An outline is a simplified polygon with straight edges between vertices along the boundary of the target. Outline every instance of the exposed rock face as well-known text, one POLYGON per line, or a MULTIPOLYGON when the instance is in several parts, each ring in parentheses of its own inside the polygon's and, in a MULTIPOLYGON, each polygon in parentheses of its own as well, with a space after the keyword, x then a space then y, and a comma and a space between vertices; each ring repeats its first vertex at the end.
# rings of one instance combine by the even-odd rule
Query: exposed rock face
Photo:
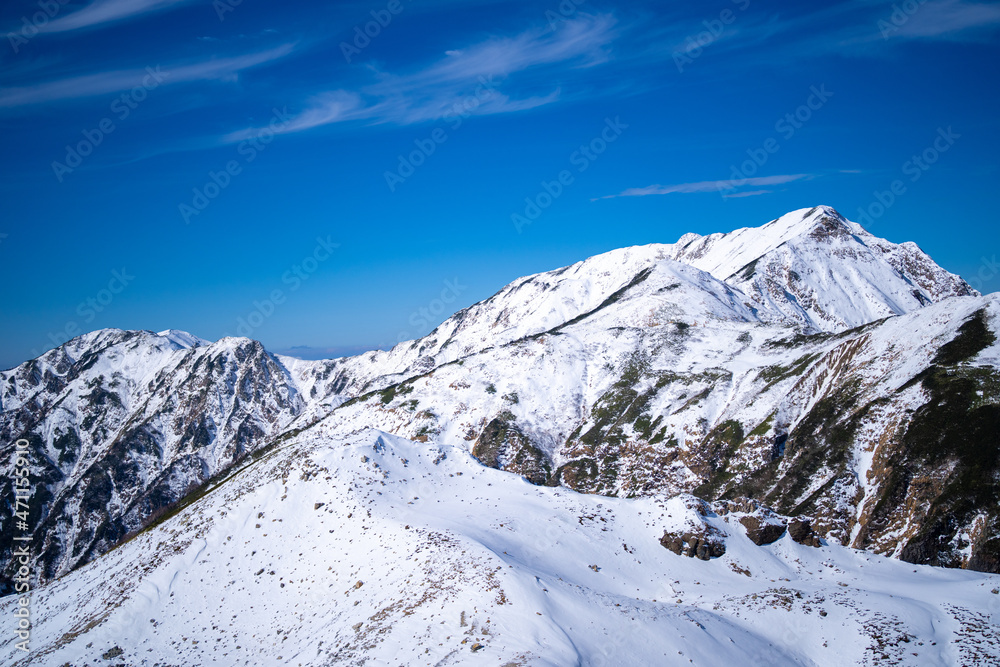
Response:
POLYGON ((786 528, 786 520, 758 501, 744 497, 731 500, 719 500, 710 505, 719 515, 724 516, 729 523, 737 522, 745 528, 748 537, 759 546, 773 543, 784 535, 786 528))
POLYGON ((772 520, 759 515, 745 515, 739 519, 740 523, 744 526, 750 539, 759 546, 773 543, 779 539, 784 535, 786 528, 786 524, 781 520, 776 517, 772 520))
POLYGON ((681 498, 687 514, 684 526, 666 530, 660 540, 660 544, 676 554, 707 560, 724 555, 726 551, 725 540, 725 533, 705 520, 706 515, 712 512, 712 508, 702 500, 689 496, 681 498))
POLYGON ((804 518, 794 518, 789 520, 787 528, 790 536, 797 543, 818 548, 822 546, 820 539, 813 531, 811 525, 811 520, 804 518))
POLYGON ((665 532, 660 541, 662 546, 677 554, 707 560, 724 555, 726 550, 724 536, 719 530, 711 526, 706 526, 702 529, 689 531, 683 533, 665 532))
POLYGON ((543 485, 550 479, 551 467, 545 455, 531 443, 529 438, 518 429, 512 415, 508 412, 494 419, 483 429, 472 450, 472 454, 486 466, 509 471, 523 476, 535 485, 543 485))

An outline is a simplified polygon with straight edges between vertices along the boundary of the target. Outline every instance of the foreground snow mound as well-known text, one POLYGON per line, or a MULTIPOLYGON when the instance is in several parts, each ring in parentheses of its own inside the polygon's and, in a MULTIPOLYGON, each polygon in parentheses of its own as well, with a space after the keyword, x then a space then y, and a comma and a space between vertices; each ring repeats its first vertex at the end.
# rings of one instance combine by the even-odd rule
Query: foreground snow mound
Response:
MULTIPOLYGON (((618 499, 531 485, 519 476, 484 467, 459 448, 416 443, 372 430, 348 438, 328 436, 317 426, 262 454, 178 513, 97 560, 36 591, 31 604, 34 622, 30 658, 4 643, 0 661, 13 665, 103 664, 107 653, 130 665, 376 665, 655 665, 989 664, 1000 659, 998 575, 911 565, 828 544, 818 548, 796 544, 787 533, 767 546, 756 546, 735 522, 689 497, 618 499), (659 544, 664 532, 686 530, 699 521, 726 535, 726 554, 706 561, 676 555, 659 544)), ((15 599, 0 599, 0 614, 11 614, 15 599)))

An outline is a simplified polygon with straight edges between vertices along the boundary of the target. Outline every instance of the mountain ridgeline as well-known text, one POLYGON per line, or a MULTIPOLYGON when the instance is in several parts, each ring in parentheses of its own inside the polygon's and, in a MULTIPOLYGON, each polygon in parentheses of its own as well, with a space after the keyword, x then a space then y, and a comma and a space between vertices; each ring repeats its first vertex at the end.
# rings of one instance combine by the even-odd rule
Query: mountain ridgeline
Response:
MULTIPOLYGON (((258 342, 232 337, 211 343, 181 332, 97 330, 0 375, 0 437, 6 466, 16 439, 29 440, 34 492, 30 517, 42 579, 56 578, 100 556, 264 454, 321 429, 345 437, 375 429, 411 440, 462 447, 486 466, 522 475, 531 483, 619 497, 670 497, 686 492, 711 502, 751 498, 783 515, 807 517, 819 538, 917 563, 1000 572, 1000 350, 1000 296, 979 294, 910 243, 892 244, 823 206, 790 213, 760 227, 704 236, 685 234, 678 242, 620 249, 557 270, 517 279, 490 298, 460 311, 419 340, 349 358, 310 362, 268 353, 258 342)), ((3 479, 0 529, 12 533, 14 503, 9 474, 3 479)), ((0 593, 11 591, 8 569, 0 593)))

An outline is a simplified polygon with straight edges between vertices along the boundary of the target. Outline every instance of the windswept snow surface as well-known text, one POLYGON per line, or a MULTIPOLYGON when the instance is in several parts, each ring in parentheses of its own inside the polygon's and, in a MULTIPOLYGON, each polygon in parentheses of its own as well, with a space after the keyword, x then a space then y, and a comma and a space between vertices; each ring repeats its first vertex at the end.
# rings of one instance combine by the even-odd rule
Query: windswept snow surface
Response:
MULTIPOLYGON (((843 665, 847 664, 986 665, 1000 660, 998 576, 912 565, 836 546, 813 548, 793 543, 787 534, 766 548, 753 545, 740 527, 710 513, 704 520, 728 534, 726 555, 708 562, 676 555, 658 544, 662 534, 699 520, 686 497, 617 499, 530 485, 519 476, 483 467, 458 447, 422 445, 373 430, 343 440, 320 425, 236 473, 188 508, 94 562, 35 592, 31 659, 4 643, 1 661, 11 665, 104 664, 101 655, 117 646, 124 652, 117 661, 132 665, 722 665, 843 665)), ((15 602, 11 596, 0 601, 0 613, 9 617, 15 602)))

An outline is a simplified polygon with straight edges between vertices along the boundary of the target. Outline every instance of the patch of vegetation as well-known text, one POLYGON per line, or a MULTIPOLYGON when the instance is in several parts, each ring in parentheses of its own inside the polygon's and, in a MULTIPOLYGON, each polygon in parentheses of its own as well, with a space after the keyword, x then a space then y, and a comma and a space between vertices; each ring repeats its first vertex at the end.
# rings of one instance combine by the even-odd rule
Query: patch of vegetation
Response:
POLYGON ((577 491, 593 493, 597 489, 600 470, 596 461, 591 458, 582 458, 563 464, 552 477, 551 485, 556 486, 562 484, 577 491))
POLYGON ((651 441, 653 434, 660 425, 663 420, 663 416, 659 415, 654 419, 650 419, 649 415, 643 413, 636 418, 633 425, 638 435, 644 440, 651 441))
POLYGON ((507 401, 513 404, 519 404, 519 397, 517 393, 512 391, 502 396, 503 400, 507 401))
POLYGON ((495 394, 497 390, 494 384, 490 383, 486 387, 485 391, 490 394, 495 394))
POLYGON ((757 258, 740 269, 736 273, 740 274, 741 280, 749 280, 754 276, 756 268, 760 258, 757 258))
POLYGON ((703 440, 699 448, 700 456, 704 463, 692 466, 693 471, 709 479, 694 491, 695 495, 714 499, 720 488, 734 476, 728 471, 729 461, 733 453, 737 450, 744 440, 744 431, 739 421, 730 419, 719 424, 709 432, 703 440))
POLYGON ((807 354, 801 357, 791 364, 787 366, 774 365, 766 367, 759 373, 758 378, 765 382, 766 384, 762 391, 766 391, 779 382, 789 378, 802 375, 811 363, 819 357, 821 353, 817 352, 812 354, 807 354))
POLYGON ((759 424, 748 434, 748 438, 757 437, 761 437, 767 434, 767 433, 771 428, 776 413, 772 412, 764 421, 759 424))
POLYGON ((825 332, 807 334, 797 333, 787 338, 770 340, 764 344, 764 348, 794 348, 812 344, 816 344, 821 343, 835 336, 825 332))
POLYGON ((969 360, 988 347, 996 342, 996 337, 987 325, 985 309, 980 309, 964 322, 955 338, 939 348, 938 352, 932 361, 933 364, 944 366, 957 364, 969 360))
MULTIPOLYGON (((945 367, 934 364, 918 376, 930 399, 915 412, 903 439, 903 450, 892 464, 893 474, 884 489, 878 509, 887 512, 909 493, 919 477, 933 471, 950 471, 939 494, 928 499, 930 504, 920 530, 904 547, 900 558, 913 562, 943 565, 958 565, 957 557, 948 546, 961 525, 971 522, 976 515, 986 510, 989 522, 996 526, 1000 519, 1000 406, 995 402, 1000 381, 1000 375, 992 368, 945 367)), ((964 324, 955 340, 943 347, 935 359, 961 363, 991 343, 992 334, 983 331, 976 323, 981 314, 964 324)), ((969 567, 1000 573, 1000 541, 987 539, 973 547, 974 558, 969 567)))

